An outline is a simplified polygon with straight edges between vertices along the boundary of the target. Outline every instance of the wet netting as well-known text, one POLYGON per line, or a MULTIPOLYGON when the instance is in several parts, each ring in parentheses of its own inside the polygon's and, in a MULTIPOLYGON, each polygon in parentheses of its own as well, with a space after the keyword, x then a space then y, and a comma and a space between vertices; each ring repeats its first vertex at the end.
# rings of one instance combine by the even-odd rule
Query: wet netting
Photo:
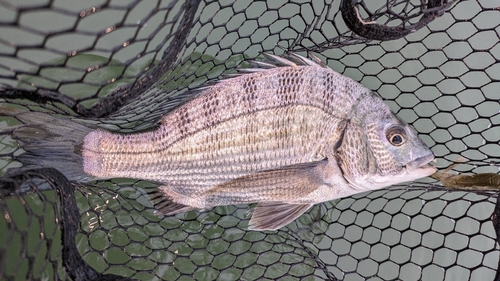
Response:
POLYGON ((436 156, 438 168, 446 168, 458 160, 459 164, 441 175, 441 182, 428 178, 316 205, 297 220, 278 231, 247 231, 250 205, 223 206, 200 212, 193 211, 163 218, 156 216, 146 191, 156 188, 154 183, 127 179, 116 179, 85 184, 68 181, 58 170, 46 167, 9 173, 10 168, 21 167, 14 158, 24 150, 9 134, 9 129, 22 123, 14 117, 1 117, 0 166, 0 280, 404 280, 500 280, 499 261, 500 203, 498 199, 500 151, 500 3, 489 0, 449 1, 445 0, 215 1, 76 1, 32 1, 0 0, 0 89, 1 107, 43 112, 80 120, 112 131, 127 132, 146 130, 155 126, 162 108, 166 112, 173 97, 249 65, 248 60, 260 59, 262 52, 280 54, 289 50, 304 55, 311 52, 335 70, 360 82, 380 94, 395 113, 414 127, 436 156))

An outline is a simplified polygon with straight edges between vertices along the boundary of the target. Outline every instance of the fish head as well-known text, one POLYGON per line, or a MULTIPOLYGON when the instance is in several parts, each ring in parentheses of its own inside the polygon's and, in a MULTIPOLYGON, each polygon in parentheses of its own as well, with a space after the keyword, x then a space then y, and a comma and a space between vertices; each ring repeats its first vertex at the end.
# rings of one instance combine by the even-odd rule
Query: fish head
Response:
POLYGON ((392 113, 388 106, 377 96, 373 96, 367 99, 368 103, 358 105, 353 112, 353 117, 347 126, 344 134, 344 138, 337 154, 344 177, 355 190, 371 190, 428 176, 437 170, 430 164, 435 158, 432 152, 420 138, 414 128, 392 113))

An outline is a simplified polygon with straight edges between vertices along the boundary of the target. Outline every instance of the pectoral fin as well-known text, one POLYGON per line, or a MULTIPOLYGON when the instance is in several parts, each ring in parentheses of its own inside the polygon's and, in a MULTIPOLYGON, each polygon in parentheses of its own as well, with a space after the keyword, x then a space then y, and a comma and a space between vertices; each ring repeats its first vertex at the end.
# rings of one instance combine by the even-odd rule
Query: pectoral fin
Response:
POLYGON ((283 167, 278 169, 261 171, 247 176, 241 177, 219 185, 209 190, 204 194, 207 204, 212 206, 234 204, 276 201, 281 202, 290 202, 300 199, 314 191, 322 184, 322 171, 329 161, 325 160, 305 163, 283 167))
POLYGON ((296 219, 312 206, 314 204, 292 204, 271 202, 269 203, 259 203, 254 209, 252 217, 249 222, 249 230, 275 230, 280 228, 286 225, 296 219))

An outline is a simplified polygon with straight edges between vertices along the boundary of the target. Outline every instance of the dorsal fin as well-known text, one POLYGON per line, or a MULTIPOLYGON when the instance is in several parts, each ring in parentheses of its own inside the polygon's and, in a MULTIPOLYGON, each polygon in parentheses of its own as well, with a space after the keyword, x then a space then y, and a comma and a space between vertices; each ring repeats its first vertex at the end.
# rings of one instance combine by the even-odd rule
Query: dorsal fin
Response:
POLYGON ((262 53, 264 60, 260 61, 254 60, 249 61, 251 67, 247 68, 240 68, 236 69, 237 73, 224 74, 223 77, 226 78, 232 78, 243 75, 247 74, 254 73, 266 70, 279 67, 288 67, 309 66, 313 66, 325 68, 328 67, 320 59, 311 53, 308 53, 311 59, 302 56, 291 52, 287 52, 280 56, 267 53, 262 53))
POLYGON ((292 67, 297 67, 298 65, 291 60, 288 59, 283 56, 279 56, 267 53, 262 53, 265 59, 272 63, 277 67, 281 66, 292 67))
POLYGON ((308 52, 308 54, 312 61, 319 65, 319 66, 324 68, 328 68, 327 64, 324 63, 319 57, 315 55, 311 52, 308 52))
POLYGON ((287 54, 286 52, 286 58, 291 61, 292 61, 298 65, 315 66, 317 66, 325 68, 328 67, 319 58, 310 52, 308 52, 309 57, 311 57, 311 59, 305 57, 292 52, 288 52, 287 54))
POLYGON ((170 98, 170 101, 163 106, 162 111, 163 113, 170 112, 187 101, 194 98, 203 91, 220 82, 229 79, 274 68, 283 67, 313 66, 325 68, 327 67, 319 58, 310 53, 308 53, 311 59, 302 56, 291 52, 286 52, 281 56, 265 53, 261 53, 265 60, 261 61, 253 60, 249 61, 251 67, 247 68, 238 68, 236 73, 228 73, 222 74, 222 80, 214 80, 206 82, 201 86, 191 90, 189 90, 179 95, 170 98))
POLYGON ((295 53, 291 52, 285 52, 283 55, 279 56, 266 53, 263 53, 263 55, 268 61, 261 62, 259 63, 276 67, 286 66, 290 67, 305 66, 317 66, 325 68, 328 67, 319 58, 310 52, 307 53, 310 59, 295 53))

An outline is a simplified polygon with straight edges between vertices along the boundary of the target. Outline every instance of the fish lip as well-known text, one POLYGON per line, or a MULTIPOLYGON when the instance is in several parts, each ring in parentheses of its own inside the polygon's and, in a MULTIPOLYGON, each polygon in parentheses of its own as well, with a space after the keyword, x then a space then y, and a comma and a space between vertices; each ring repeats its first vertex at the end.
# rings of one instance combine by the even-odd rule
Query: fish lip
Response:
POLYGON ((406 164, 406 167, 408 171, 412 171, 421 168, 425 168, 432 167, 428 164, 435 160, 435 156, 432 154, 427 155, 422 157, 420 157, 406 164))

